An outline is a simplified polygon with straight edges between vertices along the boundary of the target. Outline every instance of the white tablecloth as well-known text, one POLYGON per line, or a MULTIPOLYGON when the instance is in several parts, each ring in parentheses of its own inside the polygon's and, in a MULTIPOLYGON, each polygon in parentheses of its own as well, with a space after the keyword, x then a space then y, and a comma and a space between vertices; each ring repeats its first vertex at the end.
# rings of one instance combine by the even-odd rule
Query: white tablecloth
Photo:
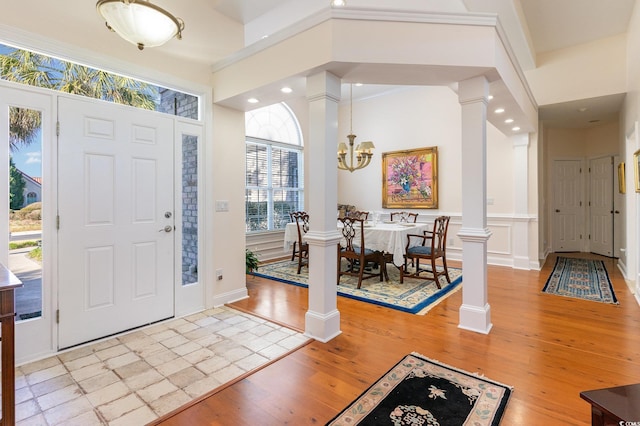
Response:
MULTIPOLYGON (((393 263, 397 266, 404 264, 404 257, 407 240, 407 234, 418 234, 422 235, 425 230, 430 229, 430 225, 423 223, 408 224, 392 223, 379 223, 374 226, 370 221, 370 225, 365 225, 365 238, 366 248, 393 254, 393 263)), ((284 247, 288 252, 292 243, 298 240, 296 223, 287 223, 284 235, 284 247)), ((420 242, 420 240, 415 238, 412 241, 412 246, 420 242)))

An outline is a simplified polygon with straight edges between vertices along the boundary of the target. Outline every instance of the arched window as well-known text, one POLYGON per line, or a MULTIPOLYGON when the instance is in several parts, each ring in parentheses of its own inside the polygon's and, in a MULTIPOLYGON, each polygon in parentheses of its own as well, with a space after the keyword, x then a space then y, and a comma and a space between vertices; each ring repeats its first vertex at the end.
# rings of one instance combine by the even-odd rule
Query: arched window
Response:
POLYGON ((37 194, 34 192, 28 192, 26 198, 26 205, 32 204, 33 203, 37 201, 37 194))
POLYGON ((253 232, 283 229, 290 220, 289 213, 303 209, 304 204, 303 195, 304 188, 303 169, 303 143, 299 124, 295 116, 285 103, 279 103, 245 113, 246 139, 246 187, 245 196, 246 218, 246 232, 253 232))

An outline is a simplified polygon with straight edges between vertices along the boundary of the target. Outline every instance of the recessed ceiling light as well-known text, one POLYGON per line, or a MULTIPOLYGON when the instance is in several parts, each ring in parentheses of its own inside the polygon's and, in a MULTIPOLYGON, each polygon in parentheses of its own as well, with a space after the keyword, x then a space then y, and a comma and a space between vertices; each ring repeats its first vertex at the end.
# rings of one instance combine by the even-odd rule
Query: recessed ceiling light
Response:
POLYGON ((362 84, 364 83, 355 83, 355 86, 359 87, 364 85, 362 84))
POLYGON ((513 126, 512 131, 519 131, 520 129, 520 127, 516 127, 518 126, 514 127, 513 126))
POLYGON ((333 7, 341 7, 346 6, 346 0, 331 0, 330 5, 333 7))
POLYGON ((509 118, 504 121, 504 122, 508 124, 513 122, 514 120, 511 118, 509 118))
POLYGON ((503 108, 499 108, 497 109, 493 112, 500 114, 500 113, 504 113, 505 111, 505 109, 503 108))
POLYGON ((283 87, 282 89, 281 87, 281 92, 288 94, 293 92, 292 88, 288 87, 283 87))
POLYGON ((493 99, 493 95, 488 95, 488 100, 492 100, 493 99))
POLYGON ((253 104, 260 102, 259 101, 259 100, 255 98, 250 98, 246 101, 253 104))
POLYGON ((586 107, 582 107, 577 110, 580 112, 584 112, 588 110, 588 108, 586 107))

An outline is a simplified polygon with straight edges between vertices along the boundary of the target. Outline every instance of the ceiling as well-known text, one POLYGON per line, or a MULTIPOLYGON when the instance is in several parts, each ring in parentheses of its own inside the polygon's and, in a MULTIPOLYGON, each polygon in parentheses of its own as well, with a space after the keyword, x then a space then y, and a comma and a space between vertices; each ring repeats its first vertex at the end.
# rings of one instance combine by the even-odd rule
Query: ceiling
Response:
MULTIPOLYGON (((616 0, 612 1, 592 0, 519 0, 535 55, 584 43, 626 32, 629 20, 636 0, 616 0)), ((539 116, 547 125, 555 127, 581 128, 595 126, 603 122, 615 120, 624 102, 624 94, 612 95, 539 107, 539 116)), ((218 11, 236 21, 246 24, 275 8, 283 6, 290 0, 219 0, 215 7, 218 11)), ((482 10, 474 10, 474 1, 465 1, 465 5, 472 11, 487 11, 493 8, 493 12, 499 12, 498 4, 501 0, 482 0, 482 10)), ((370 96, 382 90, 394 90, 381 84, 358 88, 359 97, 370 96)), ((343 100, 348 98, 348 84, 343 89, 343 100)))
MULTIPOLYGON (((361 7, 382 8, 400 4, 407 10, 461 11, 498 13, 505 31, 523 28, 518 18, 525 18, 523 43, 514 39, 513 48, 535 59, 536 54, 567 47, 626 32, 628 23, 636 0, 402 0, 347 0, 348 7, 361 7)), ((311 10, 328 7, 329 0, 267 0, 191 0, 184 2, 173 0, 151 0, 185 20, 186 26, 182 41, 172 41, 163 46, 145 51, 149 68, 161 69, 167 59, 177 62, 187 60, 197 67, 209 69, 217 62, 242 48, 238 43, 244 28, 253 28, 267 19, 278 21, 281 27, 291 21, 298 20, 311 10)), ((99 45, 104 53, 124 60, 138 58, 142 54, 135 48, 127 49, 123 43, 114 43, 114 35, 106 31, 95 31, 102 23, 96 11, 94 2, 86 0, 65 0, 66 7, 60 8, 57 2, 44 2, 40 0, 21 0, 0 14, 0 24, 18 28, 28 33, 43 34, 62 43, 75 44, 91 50, 91 46, 99 45), (59 22, 65 22, 64 31, 60 29, 59 22), (37 9, 38 15, 30 12, 37 9)), ((607 120, 621 109, 623 94, 617 96, 583 100, 579 102, 540 107, 540 115, 547 120, 573 127, 593 125, 593 120, 607 120), (590 114, 576 114, 577 108, 587 107, 590 114)), ((358 87, 358 96, 367 96, 381 90, 391 90, 389 86, 358 87)), ((343 99, 349 99, 348 84, 343 84, 343 99)))

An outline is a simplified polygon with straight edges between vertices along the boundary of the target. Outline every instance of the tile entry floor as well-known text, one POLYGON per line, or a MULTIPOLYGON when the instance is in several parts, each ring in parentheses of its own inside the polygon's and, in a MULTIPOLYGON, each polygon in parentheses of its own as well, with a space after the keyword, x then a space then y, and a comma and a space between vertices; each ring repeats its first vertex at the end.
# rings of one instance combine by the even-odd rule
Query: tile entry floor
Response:
POLYGON ((42 360, 16 367, 16 423, 21 426, 32 425, 121 425, 132 426, 143 425, 239 376, 276 358, 299 346, 309 339, 302 334, 228 307, 220 307, 189 316, 149 326, 96 343, 70 350, 42 360))

